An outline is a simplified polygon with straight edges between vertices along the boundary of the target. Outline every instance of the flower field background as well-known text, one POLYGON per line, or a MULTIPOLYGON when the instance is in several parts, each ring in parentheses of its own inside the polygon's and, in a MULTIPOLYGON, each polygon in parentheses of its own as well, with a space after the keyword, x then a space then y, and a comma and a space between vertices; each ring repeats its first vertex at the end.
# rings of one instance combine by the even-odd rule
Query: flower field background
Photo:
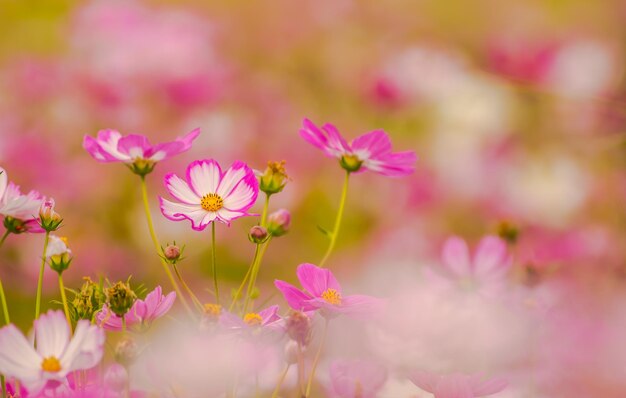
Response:
POLYGON ((626 397, 626 228, 626 168, 625 2, 452 0, 330 1, 41 1, 35 6, 22 1, 0 0, 0 213, 6 234, 0 245, 0 277, 4 291, 11 325, 0 330, 0 373, 4 374, 4 397, 217 397, 468 398, 486 396, 506 398, 626 397))

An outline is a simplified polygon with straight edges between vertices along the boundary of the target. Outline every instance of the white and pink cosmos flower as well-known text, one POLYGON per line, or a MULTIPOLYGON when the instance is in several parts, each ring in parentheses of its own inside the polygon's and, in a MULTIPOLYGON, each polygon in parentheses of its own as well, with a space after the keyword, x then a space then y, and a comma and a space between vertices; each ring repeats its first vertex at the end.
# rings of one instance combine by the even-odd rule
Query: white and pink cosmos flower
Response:
POLYGON ((90 136, 85 136, 83 142, 84 149, 95 159, 101 162, 119 162, 131 164, 140 161, 155 163, 177 155, 190 149, 193 142, 199 135, 200 130, 196 129, 181 137, 176 138, 174 141, 152 145, 145 135, 131 134, 123 136, 119 131, 108 129, 98 131, 96 139, 90 136))
POLYGON ((0 215, 11 217, 22 221, 35 223, 38 216, 40 208, 45 198, 39 192, 32 190, 27 194, 21 194, 20 187, 9 181, 7 173, 4 169, 0 167, 0 215))
POLYGON ((412 382, 422 389, 433 394, 435 398, 475 398, 493 395, 507 388, 508 382, 501 378, 485 378, 478 375, 469 375, 457 373, 442 375, 421 371, 415 371, 408 377, 412 382))
MULTIPOLYGON (((161 286, 157 286, 152 292, 148 293, 145 299, 137 299, 131 308, 124 316, 127 327, 139 326, 140 328, 147 327, 155 320, 165 315, 172 307, 176 298, 176 293, 171 291, 168 295, 163 295, 161 286)), ((102 310, 96 314, 96 323, 104 329, 118 331, 122 330, 122 318, 113 313, 104 303, 102 310)))
POLYGON ((105 336, 103 331, 96 326, 85 320, 78 321, 73 337, 67 321, 62 311, 50 311, 36 320, 34 326, 35 332, 36 348, 13 324, 0 328, 0 372, 6 376, 16 378, 28 391, 30 396, 35 396, 45 389, 55 389, 59 387, 68 385, 67 377, 72 371, 90 369, 98 364, 102 360, 105 336))
POLYGON ((342 167, 351 172, 360 172, 368 170, 390 177, 399 177, 408 175, 414 172, 417 156, 413 151, 391 152, 391 142, 387 134, 382 130, 375 130, 359 136, 349 143, 343 138, 336 127, 331 124, 325 124, 320 128, 308 119, 304 119, 300 134, 303 139, 323 151, 327 156, 339 159, 342 167))
POLYGON ((299 280, 305 291, 303 291, 288 283, 280 280, 275 280, 275 285, 282 293, 289 306, 295 310, 306 312, 320 310, 322 315, 329 317, 344 314, 356 316, 371 315, 377 314, 382 308, 383 300, 374 297, 363 295, 352 295, 346 296, 342 295, 342 288, 330 270, 307 263, 299 264, 296 272, 299 280))
POLYGON ((163 215, 169 219, 175 221, 190 220, 194 230, 199 231, 203 230, 212 222, 218 221, 230 225, 231 221, 240 217, 254 215, 247 212, 255 204, 259 190, 259 184, 252 169, 240 161, 235 161, 230 168, 223 172, 218 162, 212 159, 193 161, 186 169, 186 181, 172 173, 165 175, 165 184, 168 192, 181 203, 172 202, 160 197, 160 205, 163 215))

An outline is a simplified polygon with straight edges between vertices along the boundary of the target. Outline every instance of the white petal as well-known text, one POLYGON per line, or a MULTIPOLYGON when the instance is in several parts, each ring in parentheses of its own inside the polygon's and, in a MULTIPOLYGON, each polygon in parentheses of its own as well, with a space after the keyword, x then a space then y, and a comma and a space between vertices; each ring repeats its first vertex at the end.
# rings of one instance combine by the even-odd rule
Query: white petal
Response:
POLYGON ((254 192, 253 188, 244 181, 241 181, 230 193, 228 196, 224 197, 224 207, 230 210, 239 210, 245 208, 249 208, 254 202, 255 190, 254 192))
POLYGON ((165 181, 166 187, 171 195, 180 201, 189 204, 199 204, 201 201, 201 197, 196 194, 189 186, 187 182, 177 176, 173 174, 169 174, 165 176, 165 181))
POLYGON ((42 359, 20 331, 12 324, 0 329, 0 373, 10 377, 14 377, 23 380, 33 380, 38 378, 40 373, 42 359))
POLYGON ((209 193, 215 193, 219 184, 221 176, 221 170, 218 163, 212 159, 208 160, 196 161, 190 164, 187 170, 187 178, 190 185, 197 195, 201 197, 209 193))
POLYGON ((59 358, 66 348, 70 338, 70 332, 68 324, 62 311, 51 311, 42 315, 35 322, 35 334, 36 338, 37 352, 44 358, 52 356, 59 358))
POLYGON ((207 224, 202 221, 209 212, 205 210, 199 205, 191 205, 180 203, 174 203, 160 197, 161 206, 161 210, 164 215, 171 220, 176 221, 181 221, 187 219, 192 221, 192 227, 197 230, 201 230, 207 224))
POLYGON ((244 163, 240 162, 235 162, 226 172, 223 177, 217 189, 217 194, 223 198, 226 198, 236 186, 246 175, 248 168, 244 163))
POLYGON ((61 357, 60 360, 62 371, 68 373, 75 370, 90 369, 99 363, 103 355, 103 346, 105 338, 103 330, 85 320, 78 321, 78 323, 73 337, 66 350, 61 357))

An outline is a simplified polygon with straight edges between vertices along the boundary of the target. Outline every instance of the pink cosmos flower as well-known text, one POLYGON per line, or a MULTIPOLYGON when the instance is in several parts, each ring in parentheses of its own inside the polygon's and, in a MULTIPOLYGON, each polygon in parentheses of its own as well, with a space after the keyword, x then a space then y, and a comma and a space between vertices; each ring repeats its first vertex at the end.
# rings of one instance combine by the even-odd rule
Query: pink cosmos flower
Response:
POLYGON ((0 215, 7 216, 27 222, 35 223, 41 206, 45 198, 39 192, 32 190, 26 195, 21 194, 20 187, 16 185, 12 182, 8 182, 8 176, 5 170, 0 167, 0 215))
POLYGON ((255 204, 259 190, 259 185, 252 169, 240 161, 236 161, 227 171, 223 173, 218 162, 212 159, 193 161, 187 168, 186 175, 186 181, 172 173, 165 175, 165 185, 171 195, 182 203, 175 203, 159 197, 162 214, 169 219, 175 221, 190 220, 194 230, 201 231, 208 225, 216 220, 229 225, 231 221, 239 217, 253 215, 246 212, 255 204))
POLYGON ((279 306, 277 305, 273 305, 257 313, 253 312, 247 313, 244 315, 243 319, 236 315, 229 312, 223 311, 220 316, 219 322, 222 327, 231 330, 247 330, 260 327, 265 329, 277 331, 285 330, 282 319, 278 314, 279 306))
MULTIPOLYGON (((141 327, 147 327, 156 319, 161 317, 167 313, 173 305, 176 298, 176 292, 171 292, 166 295, 162 295, 162 288, 158 285, 152 292, 148 293, 144 300, 140 299, 135 300, 134 304, 125 315, 125 319, 127 327, 138 325, 141 327)), ((104 329, 117 331, 122 330, 122 319, 109 310, 108 306, 105 303, 103 307, 96 315, 97 324, 104 329)))
POLYGON ((336 360, 330 364, 330 372, 332 392, 338 398, 352 398, 356 397, 363 398, 375 398, 385 383, 387 378, 387 371, 384 367, 377 363, 361 360, 336 360))
POLYGON ((195 129, 184 136, 178 138, 173 141, 154 145, 151 145, 147 137, 143 135, 131 134, 123 136, 116 130, 107 129, 98 131, 97 138, 89 136, 85 136, 83 142, 83 146, 93 158, 101 162, 114 162, 133 163, 137 161, 145 161, 153 163, 161 161, 186 151, 190 149, 193 141, 198 137, 200 130, 195 129))
POLYGON ((409 378, 413 383, 422 389, 433 394, 435 398, 474 398, 488 396, 499 392, 505 389, 508 383, 504 379, 500 378, 486 379, 476 375, 455 374, 443 375, 439 375, 432 373, 420 371, 416 371, 411 374, 409 378))
POLYGON ((341 287, 330 270, 318 267, 312 264, 305 263, 299 265, 297 269, 297 277, 304 288, 304 292, 289 283, 279 280, 275 280, 275 285, 283 294, 290 307, 299 311, 310 311, 321 310, 322 315, 327 317, 340 314, 357 315, 371 314, 378 311, 382 304, 381 300, 370 296, 360 295, 343 296, 341 287))
POLYGON ((308 119, 304 119, 300 134, 306 141, 320 149, 328 156, 337 158, 345 169, 351 172, 370 170, 386 176, 399 177, 413 173, 417 157, 413 151, 391 152, 391 142, 387 134, 382 130, 377 130, 361 135, 349 143, 342 137, 336 127, 331 124, 325 124, 320 128, 308 119))
POLYGON ((442 257, 444 275, 447 280, 457 282, 460 286, 485 293, 494 293, 506 285, 506 275, 512 263, 512 259, 508 252, 506 243, 497 236, 486 236, 479 243, 471 259, 467 243, 460 237, 450 237, 444 244, 441 257, 442 257))
POLYGON ((76 370, 82 370, 91 368, 98 364, 103 356, 104 332, 96 326, 85 320, 78 321, 73 337, 62 311, 50 311, 35 321, 35 329, 36 349, 13 324, 0 328, 0 373, 18 379, 26 388, 31 396, 35 396, 44 389, 67 385, 67 375, 76 370))

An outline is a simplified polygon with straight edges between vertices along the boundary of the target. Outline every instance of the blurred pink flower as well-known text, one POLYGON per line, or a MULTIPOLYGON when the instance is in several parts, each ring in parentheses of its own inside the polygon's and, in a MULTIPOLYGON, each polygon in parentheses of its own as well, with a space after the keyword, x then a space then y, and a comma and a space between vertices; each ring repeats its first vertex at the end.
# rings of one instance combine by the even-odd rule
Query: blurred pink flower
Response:
POLYGON ((377 363, 363 360, 336 360, 330 364, 331 392, 338 398, 375 398, 385 383, 387 378, 387 371, 385 367, 377 363))
POLYGON ((298 265, 297 276, 305 290, 303 291, 288 283, 280 280, 275 280, 275 285, 283 294, 290 307, 299 311, 310 311, 321 310, 322 315, 327 317, 340 314, 357 315, 372 314, 378 311, 383 303, 379 298, 363 295, 342 296, 342 289, 330 270, 307 263, 298 265))
POLYGON ((50 311, 35 321, 35 329, 36 349, 13 324, 0 328, 0 372, 4 375, 18 379, 26 388, 31 396, 35 396, 45 388, 54 388, 67 385, 67 375, 76 370, 83 370, 91 368, 98 364, 103 356, 104 332, 84 319, 78 322, 73 337, 64 314, 60 311, 50 311))
POLYGON ((417 157, 413 151, 391 152, 391 142, 387 134, 382 130, 377 130, 361 135, 349 143, 342 137, 336 127, 331 124, 326 124, 319 128, 308 119, 304 119, 300 134, 306 141, 320 149, 328 156, 339 159, 343 168, 352 172, 370 170, 386 176, 397 177, 413 174, 417 157))
POLYGON ((236 161, 227 171, 223 173, 218 162, 212 159, 193 161, 187 168, 186 175, 186 181, 171 173, 165 175, 165 185, 170 194, 182 203, 175 203, 159 197, 161 210, 164 216, 173 221, 189 220, 192 224, 192 228, 197 231, 204 230, 207 225, 217 220, 229 225, 231 221, 240 217, 253 215, 247 212, 255 204, 259 190, 258 182, 251 168, 241 161, 236 161))
POLYGON ((410 375, 409 379, 415 384, 422 389, 433 394, 435 398, 471 398, 488 396, 499 392, 506 388, 508 383, 503 379, 500 378, 486 379, 476 375, 455 374, 443 375, 420 371, 415 371, 410 375))
MULTIPOLYGON (((140 325, 140 327, 149 326, 154 320, 163 316, 170 310, 176 298, 176 292, 171 292, 166 295, 162 295, 162 288, 158 285, 152 292, 148 293, 145 299, 137 299, 129 311, 125 315, 126 324, 129 328, 134 325, 140 325)), ((122 330, 122 319, 109 310, 106 303, 100 312, 97 313, 96 318, 97 324, 104 329, 117 331, 122 330)))
POLYGON ((0 215, 11 217, 25 221, 36 220, 41 206, 45 198, 39 192, 32 190, 26 195, 21 194, 20 187, 16 185, 12 182, 8 182, 8 176, 6 171, 0 167, 0 215))
POLYGON ((143 135, 130 134, 126 136, 122 136, 118 131, 107 129, 98 131, 97 138, 89 136, 85 136, 83 142, 83 146, 93 158, 101 162, 115 162, 132 163, 138 161, 158 162, 186 151, 190 149, 193 141, 198 137, 200 130, 196 129, 183 136, 178 138, 173 141, 154 145, 150 144, 147 137, 143 135))
POLYGON ((277 305, 273 305, 257 313, 253 312, 247 313, 244 315, 243 319, 232 313, 223 311, 220 316, 219 322, 222 327, 232 330, 246 330, 259 327, 277 331, 284 330, 282 319, 278 314, 279 306, 277 305))

